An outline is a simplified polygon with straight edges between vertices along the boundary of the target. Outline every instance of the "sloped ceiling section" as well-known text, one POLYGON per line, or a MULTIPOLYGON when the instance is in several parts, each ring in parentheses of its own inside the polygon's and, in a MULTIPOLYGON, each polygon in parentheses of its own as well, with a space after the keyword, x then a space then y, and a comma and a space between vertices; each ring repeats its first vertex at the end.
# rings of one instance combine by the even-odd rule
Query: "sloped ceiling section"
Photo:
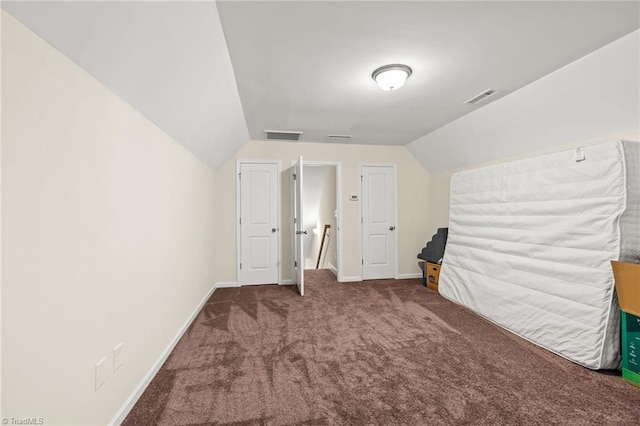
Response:
POLYGON ((233 155, 249 138, 248 132, 225 39, 214 2, 8 2, 4 1, 2 8, 69 58, 138 110, 209 166, 216 168, 233 155))
POLYGON ((327 138, 328 134, 350 134, 350 143, 392 145, 404 145, 469 113, 484 108, 504 96, 637 29, 638 25, 638 3, 577 1, 403 1, 221 1, 217 4, 235 72, 251 138, 264 139, 263 129, 304 131, 301 141, 341 143, 327 138), (413 68, 413 73, 402 89, 392 92, 381 91, 370 76, 377 67, 392 63, 403 63, 413 68), (469 105, 463 102, 488 89, 498 90, 497 94, 479 104, 469 105))
POLYGON ((606 137, 615 133, 638 131, 640 127, 640 29, 627 35, 485 107, 460 118, 408 144, 408 148, 428 171, 436 172, 523 154, 552 147, 561 144, 606 137))

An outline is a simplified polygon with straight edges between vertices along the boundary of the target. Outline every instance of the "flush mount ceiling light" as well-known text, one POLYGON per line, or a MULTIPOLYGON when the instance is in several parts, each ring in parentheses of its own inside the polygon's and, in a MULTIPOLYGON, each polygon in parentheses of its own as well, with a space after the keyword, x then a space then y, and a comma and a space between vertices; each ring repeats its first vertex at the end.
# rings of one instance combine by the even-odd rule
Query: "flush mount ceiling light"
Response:
POLYGON ((382 90, 392 91, 402 87, 412 73, 412 70, 409 66, 401 64, 390 64, 377 68, 372 74, 372 78, 382 90))

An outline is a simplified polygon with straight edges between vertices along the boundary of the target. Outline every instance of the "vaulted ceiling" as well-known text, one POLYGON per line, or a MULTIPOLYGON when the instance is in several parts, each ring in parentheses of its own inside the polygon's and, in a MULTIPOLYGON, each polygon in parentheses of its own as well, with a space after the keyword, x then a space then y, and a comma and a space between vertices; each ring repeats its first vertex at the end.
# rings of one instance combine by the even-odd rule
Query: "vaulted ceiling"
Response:
POLYGON ((111 2, 81 1, 59 2, 3 2, 2 8, 134 107, 204 162, 215 168, 235 153, 249 138, 247 127, 237 89, 233 71, 215 3, 210 1, 176 2, 115 1, 111 2))
POLYGON ((260 1, 134 2, 3 2, 4 9, 157 124, 162 129, 213 168, 232 156, 249 139, 264 139, 264 129, 303 131, 303 141, 326 142, 328 134, 350 134, 352 143, 406 145, 462 117, 639 28, 639 2, 404 2, 260 1), (389 93, 378 89, 370 75, 377 66, 400 62, 413 67, 413 74, 403 89, 389 93), (499 93, 478 106, 464 105, 464 101, 489 88, 499 93))
POLYGON ((302 140, 329 141, 327 134, 350 134, 353 143, 404 145, 535 80, 636 29, 638 25, 637 5, 575 2, 365 2, 337 2, 219 2, 218 7, 250 133, 252 139, 263 139, 265 129, 304 131, 302 140), (378 66, 394 63, 408 64, 414 71, 405 86, 398 91, 386 92, 379 89, 370 76, 378 66), (468 105, 463 102, 488 89, 498 90, 498 94, 478 105, 468 105))

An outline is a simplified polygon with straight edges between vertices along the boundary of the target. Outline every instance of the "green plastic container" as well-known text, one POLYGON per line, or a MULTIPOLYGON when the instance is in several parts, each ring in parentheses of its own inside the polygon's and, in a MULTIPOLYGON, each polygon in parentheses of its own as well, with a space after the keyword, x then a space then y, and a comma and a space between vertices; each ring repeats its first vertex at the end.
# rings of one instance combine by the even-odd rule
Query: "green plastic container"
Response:
POLYGON ((637 386, 640 386, 640 317, 634 315, 626 312, 621 312, 622 316, 622 375, 623 379, 637 386))

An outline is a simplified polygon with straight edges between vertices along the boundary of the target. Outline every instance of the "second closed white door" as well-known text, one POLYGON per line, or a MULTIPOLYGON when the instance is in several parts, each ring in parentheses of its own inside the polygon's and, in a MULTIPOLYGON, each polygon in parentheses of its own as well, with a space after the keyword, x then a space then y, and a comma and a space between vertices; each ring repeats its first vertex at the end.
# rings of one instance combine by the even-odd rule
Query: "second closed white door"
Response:
POLYGON ((396 193, 395 170, 394 166, 361 166, 362 220, 362 269, 363 279, 376 279, 395 278, 396 264, 396 193))

